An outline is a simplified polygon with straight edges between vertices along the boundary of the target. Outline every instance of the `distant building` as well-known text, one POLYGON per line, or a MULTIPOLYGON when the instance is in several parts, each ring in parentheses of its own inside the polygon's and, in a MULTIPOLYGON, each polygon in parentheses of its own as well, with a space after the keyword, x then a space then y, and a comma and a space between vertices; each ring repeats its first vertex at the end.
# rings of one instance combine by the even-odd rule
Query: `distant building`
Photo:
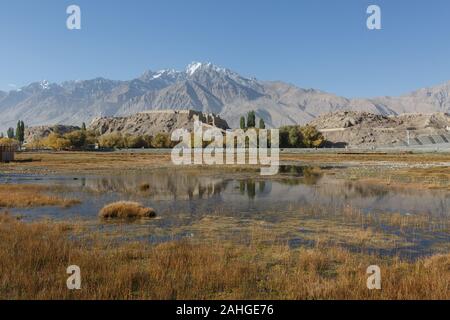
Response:
POLYGON ((15 152, 16 150, 16 146, 14 145, 0 145, 0 162, 5 162, 14 161, 15 152))

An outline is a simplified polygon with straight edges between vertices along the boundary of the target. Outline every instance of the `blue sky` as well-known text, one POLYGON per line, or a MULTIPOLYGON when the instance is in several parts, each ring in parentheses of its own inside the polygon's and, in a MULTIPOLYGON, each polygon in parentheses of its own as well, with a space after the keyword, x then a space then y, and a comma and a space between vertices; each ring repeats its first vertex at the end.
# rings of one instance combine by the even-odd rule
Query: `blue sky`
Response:
POLYGON ((350 97, 367 97, 383 95, 398 95, 421 87, 434 85, 450 80, 450 0, 392 0, 388 1, 372 0, 132 0, 125 1, 117 0, 0 0, 0 90, 8 90, 44 79, 55 82, 103 77, 122 80, 134 78, 148 69, 156 70, 166 68, 182 69, 192 61, 208 61, 263 80, 281 80, 306 88, 315 88, 350 97), (66 7, 71 4, 80 5, 82 13, 82 30, 71 31, 66 28, 66 7), (369 4, 378 4, 382 11, 382 30, 369 31, 366 27, 366 10, 369 4))

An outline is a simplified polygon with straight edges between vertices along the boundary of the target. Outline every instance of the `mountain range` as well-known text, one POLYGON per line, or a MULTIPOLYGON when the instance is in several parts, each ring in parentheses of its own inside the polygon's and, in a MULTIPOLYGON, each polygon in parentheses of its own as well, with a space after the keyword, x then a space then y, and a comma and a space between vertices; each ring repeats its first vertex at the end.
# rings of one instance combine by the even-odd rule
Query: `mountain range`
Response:
POLYGON ((281 81, 261 81, 254 78, 248 78, 228 69, 209 63, 193 62, 183 72, 170 69, 158 71, 146 71, 138 78, 126 81, 112 80, 101 78, 79 81, 69 81, 58 84, 45 81, 36 82, 16 90, 5 92, 0 91, 0 131, 5 131, 9 127, 15 127, 18 120, 23 120, 28 126, 61 124, 79 125, 83 122, 89 123, 95 118, 105 116, 120 116, 133 114, 147 110, 170 109, 190 109, 219 115, 227 121, 231 127, 239 127, 239 117, 254 109, 258 118, 264 119, 268 127, 276 127, 289 124, 304 124, 325 113, 345 110, 364 111, 385 115, 411 113, 450 112, 450 82, 435 87, 420 89, 408 94, 396 97, 381 97, 366 99, 350 99, 315 89, 303 89, 281 81))

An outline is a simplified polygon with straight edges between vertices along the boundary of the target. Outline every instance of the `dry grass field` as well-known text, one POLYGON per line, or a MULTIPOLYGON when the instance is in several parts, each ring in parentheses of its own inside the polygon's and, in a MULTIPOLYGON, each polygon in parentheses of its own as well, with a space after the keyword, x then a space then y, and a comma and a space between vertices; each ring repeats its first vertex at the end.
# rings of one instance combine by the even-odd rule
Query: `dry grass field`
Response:
POLYGON ((70 225, 45 222, 25 224, 7 215, 1 215, 0 223, 0 298, 5 299, 450 299, 450 255, 439 255, 409 263, 395 258, 383 258, 353 253, 337 247, 322 247, 294 249, 281 245, 265 245, 256 241, 248 245, 234 245, 223 243, 194 244, 187 241, 171 242, 158 245, 139 243, 112 244, 108 240, 93 236, 89 239, 79 240, 68 240, 72 229, 70 225), (378 264, 382 271, 382 290, 368 290, 366 286, 366 268, 372 264, 378 264), (80 266, 82 275, 82 290, 68 290, 66 286, 66 267, 74 264, 80 266))
MULTIPOLYGON (((189 232, 196 231, 204 237, 154 244, 144 240, 120 241, 126 236, 121 228, 116 234, 101 232, 81 221, 57 222, 46 220, 23 222, 6 213, 0 214, 0 299, 450 299, 450 256, 447 246, 443 245, 439 254, 422 258, 405 260, 395 256, 370 254, 370 248, 389 250, 404 245, 401 233, 439 232, 444 238, 449 231, 449 220, 440 220, 427 215, 367 214, 349 206, 332 216, 325 216, 329 209, 318 206, 314 208, 287 208, 280 220, 273 224, 256 219, 252 224, 231 218, 224 213, 189 224, 189 232), (291 247, 283 241, 266 241, 273 235, 294 234, 303 229, 305 239, 314 244, 310 246, 291 247), (66 267, 77 264, 82 269, 82 289, 73 291, 66 288, 66 267), (374 264, 380 266, 382 273, 382 290, 368 290, 366 268, 374 264), (251 235, 250 241, 238 242, 220 235, 232 233, 239 228, 251 235), (398 228, 399 234, 383 233, 386 227, 398 228), (347 245, 361 250, 345 249, 347 245)), ((280 160, 301 165, 344 164, 345 169, 329 169, 327 173, 338 178, 399 188, 430 189, 448 189, 450 155, 444 154, 283 154, 280 160)), ((0 172, 19 174, 89 173, 168 168, 172 166, 169 154, 52 152, 48 153, 19 153, 15 162, 0 165, 0 172)), ((64 197, 64 193, 55 186, 4 183, 0 185, 0 210, 47 206, 64 207, 77 204, 78 200, 64 197)), ((130 210, 119 203, 112 207, 106 207, 101 215, 128 215, 130 210)), ((257 170, 236 166, 231 168, 232 174, 257 176, 257 170)), ((132 213, 147 214, 149 209, 133 206, 132 213)), ((150 184, 141 184, 138 188, 141 193, 149 190, 150 184)), ((108 223, 100 219, 95 226, 102 228, 108 223)), ((148 227, 145 232, 154 232, 148 227)))
MULTIPOLYGON (((56 171, 60 172, 69 171, 94 171, 121 169, 139 169, 171 165, 170 153, 162 154, 147 153, 117 152, 110 153, 106 152, 28 152, 16 154, 16 162, 4 164, 0 164, 0 170, 7 172, 25 172, 32 171, 41 173, 56 171)), ((301 163, 330 164, 341 163, 347 163, 370 164, 376 163, 381 164, 414 164, 439 165, 446 164, 450 167, 450 154, 442 153, 412 154, 389 154, 363 153, 359 154, 349 153, 313 153, 309 154, 280 154, 280 161, 293 161, 301 163)))
POLYGON ((52 191, 53 187, 38 185, 29 185, 21 184, 23 185, 13 184, 0 184, 0 208, 4 207, 7 208, 18 208, 42 206, 58 206, 67 207, 79 203, 79 201, 75 199, 66 199, 53 195, 49 195, 48 192, 52 191))

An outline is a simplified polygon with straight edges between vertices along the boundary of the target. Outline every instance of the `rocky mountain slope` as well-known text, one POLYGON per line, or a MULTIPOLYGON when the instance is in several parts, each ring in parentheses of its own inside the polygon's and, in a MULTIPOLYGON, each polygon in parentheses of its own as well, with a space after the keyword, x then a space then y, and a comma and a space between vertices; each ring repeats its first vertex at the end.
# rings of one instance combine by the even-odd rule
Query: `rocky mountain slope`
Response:
POLYGON ((387 116, 365 112, 353 112, 343 111, 322 115, 318 117, 310 123, 321 131, 327 140, 336 146, 363 147, 394 146, 401 146, 419 144, 428 144, 450 142, 450 115, 443 113, 422 114, 418 113, 413 113, 387 116))
POLYGON ((61 124, 79 125, 83 122, 89 123, 93 119, 98 117, 131 115, 146 110, 172 109, 176 110, 191 109, 203 112, 219 114, 223 118, 233 127, 239 126, 239 117, 254 109, 259 117, 263 118, 269 127, 276 127, 287 124, 305 124, 321 114, 343 110, 364 111, 386 115, 413 112, 450 112, 450 82, 436 87, 423 89, 398 97, 383 97, 371 99, 349 99, 314 89, 302 89, 286 83, 261 81, 242 76, 230 70, 207 63, 191 63, 184 71, 164 70, 156 72, 148 71, 138 78, 127 81, 119 81, 100 78, 82 81, 72 81, 56 84, 45 81, 34 83, 20 89, 8 92, 0 92, 0 131, 5 131, 9 127, 14 127, 20 118, 29 126, 61 124))
POLYGON ((65 125, 58 125, 50 126, 44 125, 42 126, 26 127, 25 129, 25 133, 24 137, 26 142, 30 142, 34 140, 39 140, 44 138, 48 136, 52 133, 57 133, 63 135, 67 133, 74 131, 82 129, 81 128, 77 126, 65 125))
POLYGON ((128 116, 118 117, 105 117, 94 119, 88 128, 97 132, 101 135, 116 133, 145 136, 144 135, 154 136, 160 133, 171 133, 176 129, 187 129, 192 132, 195 120, 199 120, 207 126, 214 126, 224 130, 229 129, 227 122, 219 117, 212 114, 206 114, 190 110, 163 110, 159 111, 151 111, 143 112, 128 116))

